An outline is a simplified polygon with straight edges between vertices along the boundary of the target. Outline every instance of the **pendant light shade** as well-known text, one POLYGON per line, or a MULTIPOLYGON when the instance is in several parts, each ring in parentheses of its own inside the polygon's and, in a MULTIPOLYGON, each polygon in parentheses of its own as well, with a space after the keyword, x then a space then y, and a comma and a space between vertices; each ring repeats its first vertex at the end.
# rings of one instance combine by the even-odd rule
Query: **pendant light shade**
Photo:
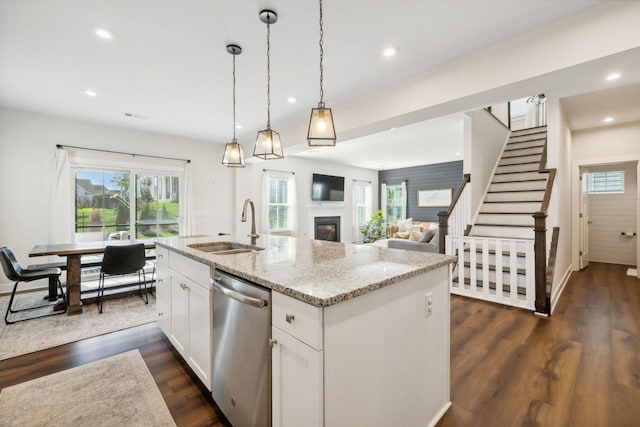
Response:
POLYGON ((222 164, 228 167, 245 167, 243 147, 238 143, 236 139, 233 139, 232 142, 226 144, 223 159, 222 164))
POLYGON ((270 124, 270 25, 277 22, 277 14, 271 10, 262 10, 259 15, 261 21, 267 25, 267 128, 258 132, 256 142, 254 149, 254 156, 267 160, 284 158, 283 150, 278 132, 272 130, 270 124))
POLYGON ((324 103, 320 102, 317 108, 312 109, 310 121, 307 138, 309 146, 334 146, 336 143, 335 127, 333 121, 332 112, 330 108, 326 108, 324 103))
POLYGON ((235 62, 236 58, 242 51, 241 47, 237 45, 231 44, 226 47, 227 52, 233 55, 233 138, 231 142, 226 144, 223 157, 222 164, 228 167, 245 167, 244 154, 242 146, 237 142, 236 135, 236 95, 235 91, 236 85, 236 66, 235 62))
POLYGON ((307 138, 309 146, 335 146, 336 142, 336 137, 334 123, 331 109, 325 107, 323 100, 323 58, 324 54, 323 47, 323 13, 322 0, 319 0, 319 9, 320 39, 319 43, 320 53, 320 100, 317 108, 312 108, 307 138))
POLYGON ((284 157, 279 133, 269 128, 258 132, 253 155, 266 160, 278 159, 284 157))

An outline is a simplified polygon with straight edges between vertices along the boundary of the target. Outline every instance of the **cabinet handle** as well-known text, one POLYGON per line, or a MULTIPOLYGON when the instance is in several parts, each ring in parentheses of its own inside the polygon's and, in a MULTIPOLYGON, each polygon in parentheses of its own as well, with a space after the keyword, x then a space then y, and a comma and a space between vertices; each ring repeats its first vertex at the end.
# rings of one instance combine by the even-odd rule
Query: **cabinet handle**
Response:
POLYGON ((162 278, 158 278, 157 281, 158 282, 160 283, 164 281, 163 280, 162 278))
POLYGON ((288 323, 292 323, 295 318, 296 317, 292 314, 286 314, 285 319, 286 317, 286 322, 288 323))
POLYGON ((164 316, 164 313, 160 312, 161 313, 158 313, 159 318, 160 317, 164 316))
POLYGON ((270 338, 269 341, 269 346, 273 348, 276 344, 277 346, 277 340, 275 339, 270 338))

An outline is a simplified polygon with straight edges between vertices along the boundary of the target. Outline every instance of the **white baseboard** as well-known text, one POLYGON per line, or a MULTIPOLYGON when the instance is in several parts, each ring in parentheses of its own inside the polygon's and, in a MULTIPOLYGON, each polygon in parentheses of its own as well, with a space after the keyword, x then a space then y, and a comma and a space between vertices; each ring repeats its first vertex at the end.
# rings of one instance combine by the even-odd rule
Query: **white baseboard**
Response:
POLYGON ((552 292, 551 299, 551 314, 552 314, 561 295, 572 273, 572 265, 569 265, 568 269, 567 269, 558 285, 556 292, 552 292))

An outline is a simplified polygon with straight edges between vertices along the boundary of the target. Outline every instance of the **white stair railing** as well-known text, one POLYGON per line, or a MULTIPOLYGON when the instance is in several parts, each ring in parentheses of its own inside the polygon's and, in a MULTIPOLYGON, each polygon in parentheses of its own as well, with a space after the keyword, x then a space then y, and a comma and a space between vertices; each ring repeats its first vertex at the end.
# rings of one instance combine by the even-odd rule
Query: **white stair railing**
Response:
POLYGON ((446 236, 446 253, 459 256, 457 264, 451 266, 450 283, 450 292, 455 294, 480 299, 517 307, 535 310, 535 273, 534 242, 530 240, 459 236, 446 236))

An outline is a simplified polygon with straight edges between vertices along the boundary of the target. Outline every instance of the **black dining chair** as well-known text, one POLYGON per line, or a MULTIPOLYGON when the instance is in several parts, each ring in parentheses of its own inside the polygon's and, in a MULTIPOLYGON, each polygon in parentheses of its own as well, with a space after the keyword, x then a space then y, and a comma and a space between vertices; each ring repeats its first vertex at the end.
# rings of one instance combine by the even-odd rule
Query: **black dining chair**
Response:
POLYGON ((106 246, 105 249, 99 278, 98 301, 99 313, 102 313, 103 307, 105 276, 123 275, 138 273, 138 277, 139 293, 145 304, 148 304, 148 299, 146 281, 144 269, 146 263, 145 254, 145 245, 142 243, 130 245, 116 245, 106 246), (144 284, 144 297, 142 294, 142 284, 144 284), (141 283, 141 272, 143 280, 141 283))
POLYGON ((66 312, 66 303, 60 305, 55 302, 33 306, 25 307, 14 311, 13 304, 18 284, 22 282, 30 282, 43 279, 56 280, 63 299, 65 301, 65 295, 60 280, 61 268, 27 269, 22 268, 15 257, 12 251, 5 246, 0 249, 0 261, 5 274, 9 280, 15 281, 5 316, 5 324, 12 324, 20 321, 27 320, 53 315, 62 314, 66 312), (53 312, 12 321, 9 320, 9 314, 46 307, 49 306, 53 307, 53 312))

